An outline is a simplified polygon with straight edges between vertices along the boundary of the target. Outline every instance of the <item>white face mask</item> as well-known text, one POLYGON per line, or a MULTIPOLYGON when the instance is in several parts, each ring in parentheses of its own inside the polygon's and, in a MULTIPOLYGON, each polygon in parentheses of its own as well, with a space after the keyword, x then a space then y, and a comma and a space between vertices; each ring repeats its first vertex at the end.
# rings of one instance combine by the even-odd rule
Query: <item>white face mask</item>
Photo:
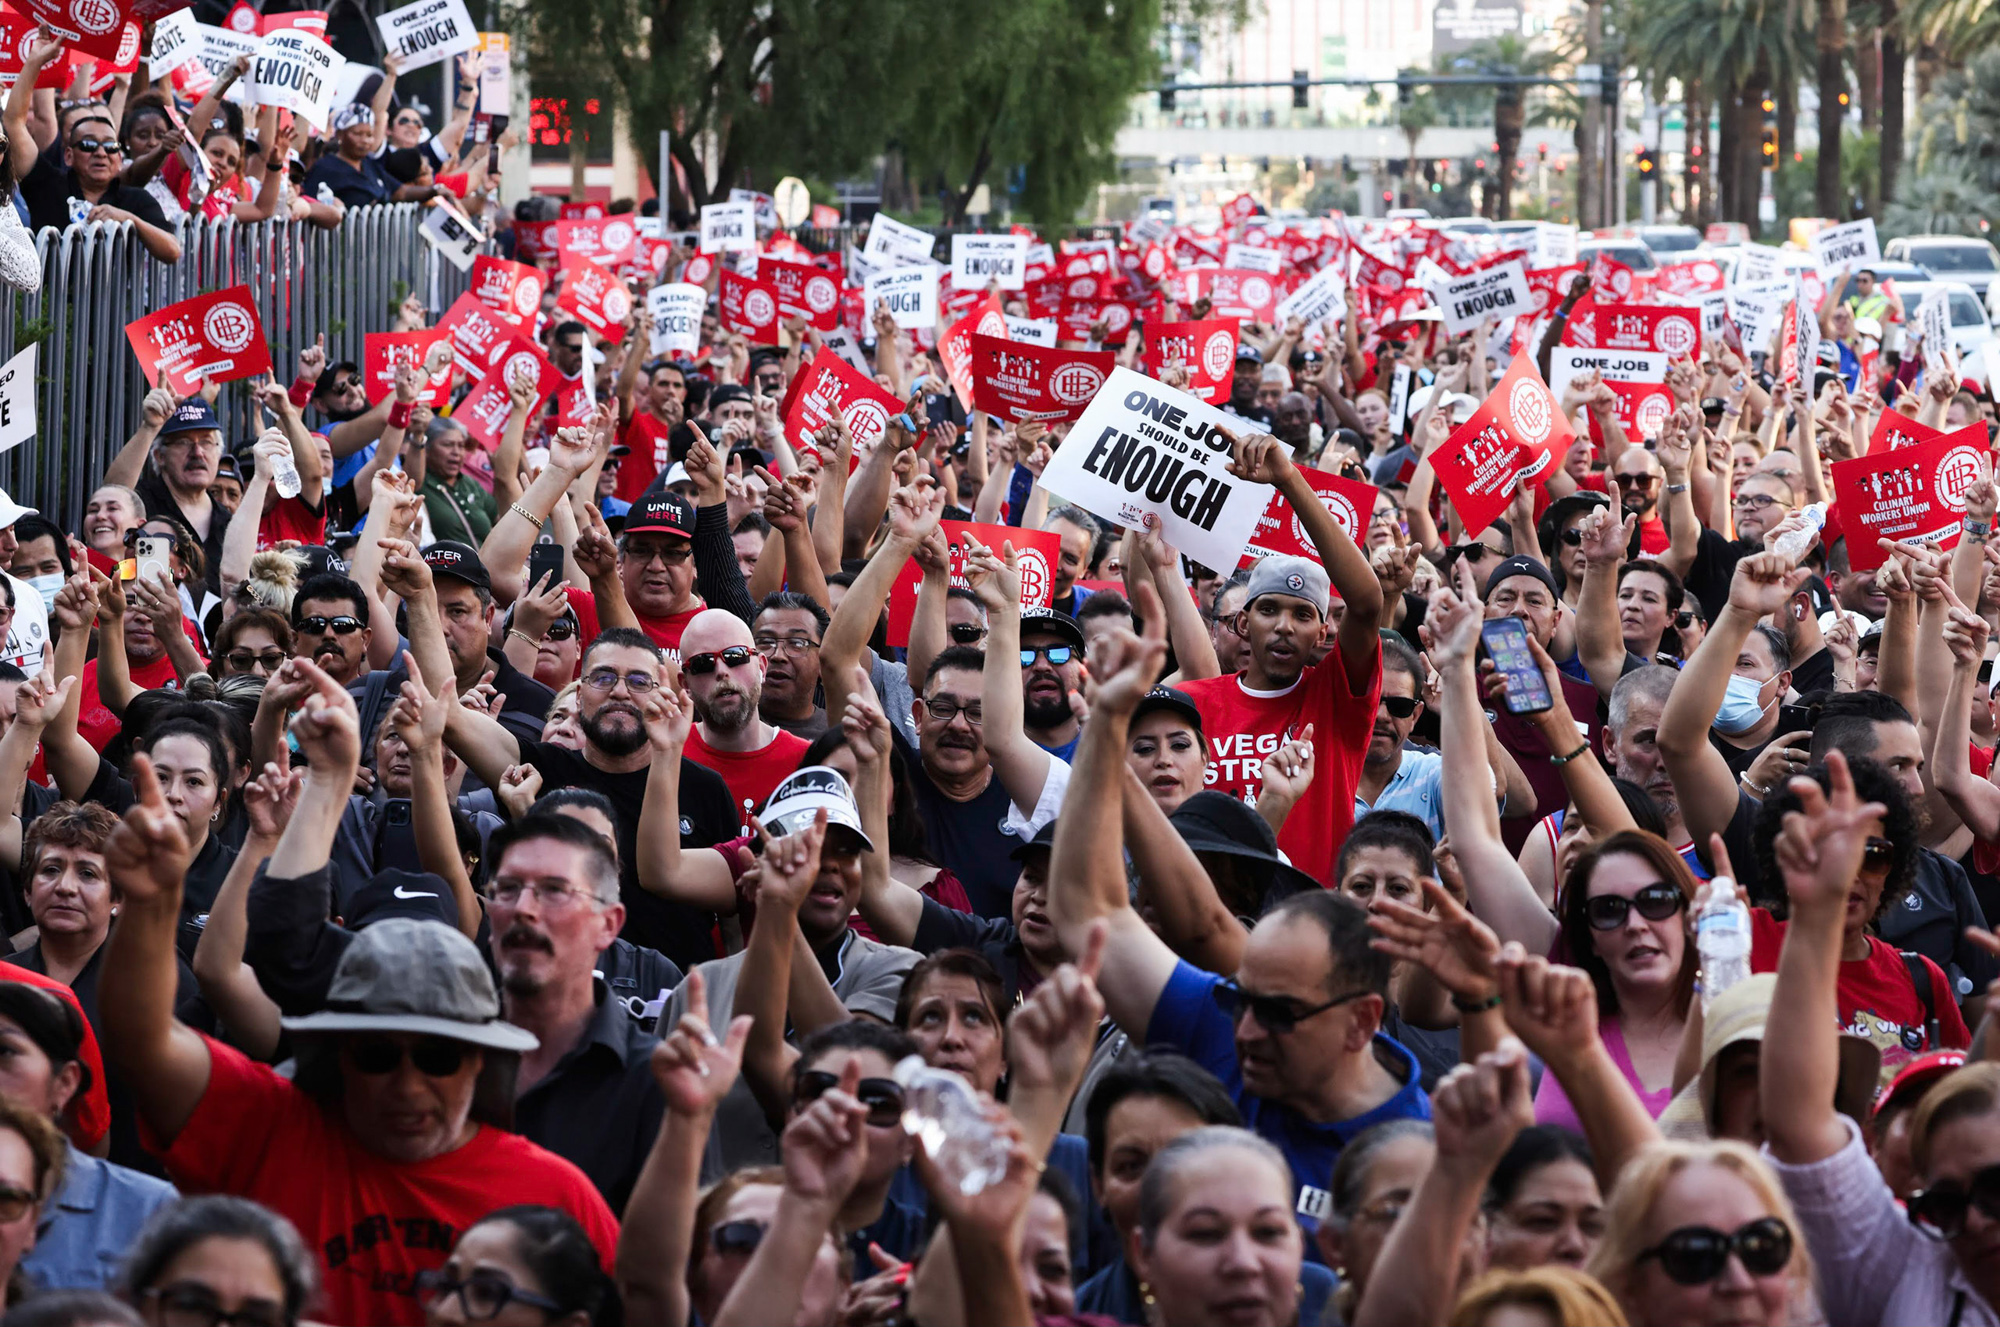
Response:
POLYGON ((65 582, 65 578, 60 572, 28 578, 27 583, 40 593, 46 612, 52 611, 54 600, 65 582))
POLYGON ((1751 729, 1763 718, 1767 705, 1761 700, 1765 682, 1741 675, 1732 675, 1727 685, 1727 693, 1712 726, 1726 735, 1739 735, 1751 729))

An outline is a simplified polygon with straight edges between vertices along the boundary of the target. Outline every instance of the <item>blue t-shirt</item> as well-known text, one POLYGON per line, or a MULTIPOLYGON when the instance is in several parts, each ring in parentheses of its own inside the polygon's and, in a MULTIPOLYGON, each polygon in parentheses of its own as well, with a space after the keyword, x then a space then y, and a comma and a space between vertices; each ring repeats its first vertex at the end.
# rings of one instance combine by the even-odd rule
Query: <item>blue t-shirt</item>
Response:
MULTIPOLYGON (((1419 1064, 1411 1051, 1391 1037, 1376 1034, 1375 1050, 1403 1066, 1403 1085, 1389 1101, 1353 1119, 1328 1123, 1308 1121, 1286 1107, 1253 1095, 1244 1088, 1235 1050, 1233 1021, 1214 1000, 1212 990, 1223 978, 1180 960, 1155 1005, 1147 1035, 1148 1044, 1172 1046, 1213 1073, 1233 1097, 1248 1127, 1280 1149, 1289 1163, 1297 1188, 1295 1215, 1309 1236, 1315 1231, 1319 1220, 1331 1212, 1330 1173, 1342 1149, 1349 1140, 1375 1125, 1402 1118, 1430 1119, 1431 1105, 1421 1086, 1419 1064)), ((1308 1259, 1320 1259, 1315 1240, 1306 1241, 1308 1259)))
POLYGON ((365 158, 358 168, 347 163, 335 153, 327 153, 316 162, 303 181, 301 193, 308 198, 319 198, 322 186, 349 208, 389 202, 399 185, 375 157, 365 158))

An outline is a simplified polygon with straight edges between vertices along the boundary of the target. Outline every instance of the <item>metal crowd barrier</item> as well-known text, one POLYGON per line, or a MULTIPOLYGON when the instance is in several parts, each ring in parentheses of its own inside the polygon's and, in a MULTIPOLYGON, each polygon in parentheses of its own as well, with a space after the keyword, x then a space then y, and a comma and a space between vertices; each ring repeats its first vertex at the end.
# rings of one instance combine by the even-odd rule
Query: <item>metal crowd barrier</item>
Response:
MULTIPOLYGON (((19 503, 38 508, 67 528, 78 528, 87 496, 137 424, 147 385, 125 335, 126 324, 182 299, 239 284, 250 285, 278 381, 290 383, 299 350, 324 333, 330 362, 362 360, 364 334, 389 330, 399 302, 414 290, 438 317, 468 287, 467 275, 441 259, 418 233, 421 204, 401 203, 351 209, 336 230, 278 220, 249 225, 189 217, 179 226, 184 256, 174 265, 155 261, 124 222, 41 231, 35 242, 43 270, 43 288, 33 295, 1 289, 0 361, 39 341, 36 437, 0 455, 0 486, 19 503)), ((253 404, 244 383, 228 383, 217 403, 231 448, 249 440, 259 430, 253 404)))

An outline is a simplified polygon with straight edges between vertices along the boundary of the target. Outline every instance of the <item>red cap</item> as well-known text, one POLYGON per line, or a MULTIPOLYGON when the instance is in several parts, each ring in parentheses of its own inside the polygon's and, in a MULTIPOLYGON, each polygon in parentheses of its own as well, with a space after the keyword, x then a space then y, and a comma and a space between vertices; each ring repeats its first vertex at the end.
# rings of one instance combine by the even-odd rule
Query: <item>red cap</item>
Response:
POLYGON ((1878 1115, 1895 1101, 1919 1096, 1938 1080, 1968 1063, 1966 1052, 1957 1048, 1930 1052, 1907 1062, 1899 1068, 1891 1080, 1878 1094, 1872 1113, 1878 1115))

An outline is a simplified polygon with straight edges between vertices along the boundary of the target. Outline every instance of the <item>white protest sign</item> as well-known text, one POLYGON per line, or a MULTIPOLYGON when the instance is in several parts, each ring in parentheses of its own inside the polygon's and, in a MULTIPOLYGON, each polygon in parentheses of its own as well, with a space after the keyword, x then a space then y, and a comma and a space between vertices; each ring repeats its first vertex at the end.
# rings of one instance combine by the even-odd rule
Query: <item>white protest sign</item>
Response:
POLYGON ((1925 296, 1917 311, 1916 324, 1921 337, 1922 351, 1927 373, 1934 365, 1942 372, 1947 366, 1949 351, 1953 344, 1949 307, 1949 293, 1942 287, 1933 287, 1925 296))
POLYGON ((1612 350, 1565 346, 1557 346, 1551 351, 1548 388, 1558 402, 1573 381, 1594 369, 1604 381, 1639 384, 1664 384, 1669 357, 1665 352, 1612 350))
POLYGON ((930 233, 878 212, 869 222, 869 232, 864 252, 869 259, 880 265, 929 264, 932 258, 934 239, 930 233))
POLYGON ((1269 276, 1276 276, 1281 271, 1283 256, 1278 248, 1240 244, 1232 242, 1226 247, 1223 264, 1224 269, 1255 272, 1269 276))
POLYGON ((1415 371, 1409 364, 1399 361, 1394 368, 1389 404, 1389 430, 1392 438, 1399 438, 1403 431, 1407 413, 1407 405, 1415 371))
POLYGON ((989 281, 996 282, 1001 290, 1020 290, 1024 288, 1028 240, 1027 236, 955 234, 952 238, 951 280, 954 290, 982 290, 989 281))
POLYGON ((938 308, 936 264, 926 264, 897 267, 872 274, 865 287, 865 308, 871 319, 879 303, 887 306, 900 329, 935 328, 938 308))
POLYGON ((1823 280, 1844 270, 1852 271, 1878 261, 1880 253, 1875 221, 1872 217, 1820 230, 1812 239, 1818 273, 1823 280))
POLYGON ((511 34, 483 32, 480 36, 480 48, 484 57, 479 79, 478 112, 485 115, 509 115, 511 106, 511 34))
POLYGON ((1702 314, 1702 336, 1705 341, 1722 335, 1728 306, 1728 297, 1726 291, 1703 292, 1698 298, 1702 314))
MULTIPOLYGON (((239 56, 255 56, 261 44, 256 34, 243 35, 218 26, 198 25, 202 40, 198 57, 211 78, 220 78, 239 56)), ((242 105, 249 100, 250 90, 247 80, 239 79, 232 83, 224 98, 242 105)))
POLYGON ((1771 343, 1781 326, 1785 309, 1795 294, 1796 286, 1794 282, 1780 281, 1733 288, 1727 292, 1729 317, 1737 324, 1745 354, 1769 353, 1771 343))
POLYGON ((705 205, 701 208, 699 250, 703 253, 742 251, 754 252, 757 244, 753 202, 738 201, 705 205))
POLYGON ((1304 326, 1310 328, 1329 318, 1344 318, 1346 311, 1340 275, 1333 265, 1321 269, 1277 305, 1273 315, 1281 328, 1291 317, 1298 317, 1304 326))
POLYGON ((810 191, 799 178, 787 176, 780 181, 774 193, 773 204, 778 222, 785 227, 796 227, 802 225, 808 220, 811 210, 810 191))
POLYGON ((1819 362, 1820 329, 1815 308, 1804 296, 1803 289, 1794 304, 1795 316, 1795 364, 1797 380, 1811 392, 1819 362))
POLYGON ((432 201, 425 214, 420 234, 444 257, 461 271, 470 270, 483 239, 481 231, 449 202, 438 199, 432 201))
POLYGON ((872 367, 868 364, 852 334, 845 326, 823 331, 819 337, 823 347, 833 351, 851 366, 866 376, 872 376, 872 367))
POLYGON ((0 451, 8 450, 35 435, 37 426, 35 404, 37 344, 30 344, 0 368, 0 451))
POLYGON ((1574 264, 1577 260, 1578 231, 1574 226, 1543 222, 1538 224, 1531 236, 1530 266, 1538 270, 1574 264))
POLYGON ((1052 347, 1056 345, 1059 337, 1059 327, 1056 321, 1047 319, 1030 319, 1005 314, 1008 339, 1052 347))
POLYGON ((402 73, 436 64, 480 45, 480 34, 471 19, 463 0, 417 0, 417 2, 379 15, 375 20, 385 48, 400 57, 402 73))
POLYGON ((339 76, 348 61, 322 39, 301 29, 282 29, 266 35, 258 45, 252 64, 251 79, 258 104, 288 109, 318 128, 323 130, 330 116, 339 76))
POLYGON ((647 294, 647 305, 651 350, 655 355, 695 354, 699 349, 702 317, 706 307, 707 293, 702 286, 683 283, 672 283, 653 287, 647 294))
POLYGON ((1442 290, 1456 278, 1427 254, 1418 259, 1412 272, 1411 283, 1431 294, 1433 301, 1438 299, 1442 290))
POLYGON ((1517 260, 1480 270, 1453 281, 1444 287, 1438 302, 1447 334, 1458 335, 1475 328, 1486 318, 1504 319, 1533 312, 1533 306, 1522 263, 1517 260))
POLYGON ((756 224, 763 230, 775 230, 779 224, 775 200, 772 195, 740 188, 731 188, 729 202, 746 202, 752 205, 756 224))
POLYGON ((1079 418, 1042 477, 1044 488, 1126 529, 1140 529, 1147 514, 1156 515, 1166 541, 1186 556, 1209 567, 1234 567, 1275 491, 1270 485, 1246 482, 1229 473, 1230 449, 1221 430, 1240 430, 1243 421, 1191 395, 1167 387, 1139 373, 1118 366, 1079 418))
POLYGON ((1742 247, 1730 281, 1731 286, 1753 286, 1773 281, 1781 277, 1784 270, 1782 250, 1769 246, 1749 244, 1742 247))
POLYGON ((153 78, 161 78, 200 58, 203 46, 201 27, 196 21, 192 9, 181 9, 162 17, 155 21, 153 45, 148 59, 148 68, 153 78))

